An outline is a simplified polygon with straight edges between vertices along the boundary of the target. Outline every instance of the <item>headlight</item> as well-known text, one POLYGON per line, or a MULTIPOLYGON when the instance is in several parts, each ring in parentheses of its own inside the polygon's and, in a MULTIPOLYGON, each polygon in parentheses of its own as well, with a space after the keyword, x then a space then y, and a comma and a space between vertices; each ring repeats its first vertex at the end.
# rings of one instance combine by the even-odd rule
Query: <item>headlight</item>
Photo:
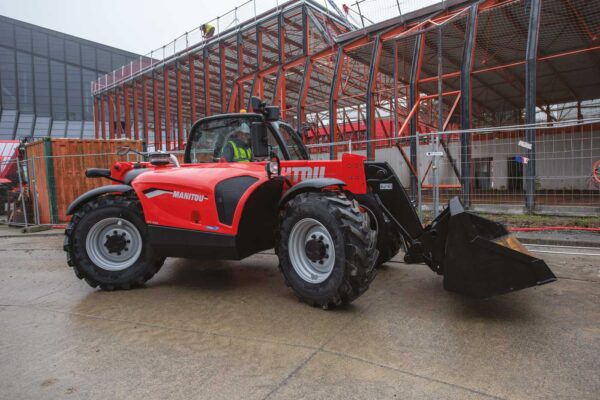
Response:
POLYGON ((267 173, 270 175, 268 176, 274 175, 278 175, 279 173, 279 163, 276 161, 269 161, 267 164, 266 169, 267 167, 267 173))

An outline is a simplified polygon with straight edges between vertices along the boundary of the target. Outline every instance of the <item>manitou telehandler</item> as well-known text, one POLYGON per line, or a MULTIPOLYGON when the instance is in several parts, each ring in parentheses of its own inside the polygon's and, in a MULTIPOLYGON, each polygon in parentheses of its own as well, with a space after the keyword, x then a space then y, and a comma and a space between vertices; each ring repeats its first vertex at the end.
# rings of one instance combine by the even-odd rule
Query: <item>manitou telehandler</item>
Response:
POLYGON ((161 268, 166 257, 239 260, 263 250, 274 248, 285 280, 303 302, 326 308, 351 302, 367 290, 376 273, 378 265, 391 259, 402 247, 406 263, 425 263, 435 272, 444 276, 444 289, 481 298, 551 282, 557 278, 543 261, 535 258, 501 225, 465 211, 457 197, 449 201, 449 205, 430 225, 423 227, 399 179, 387 163, 371 161, 360 155, 344 154, 340 160, 311 160, 299 135, 287 124, 279 120, 279 109, 252 98, 252 112, 219 115, 201 119, 194 124, 187 141, 183 165, 172 155, 160 152, 145 154, 147 162, 116 162, 111 169, 87 169, 86 176, 109 178, 113 184, 97 188, 78 197, 69 207, 67 213, 72 219, 66 230, 64 249, 77 277, 94 287, 110 290, 141 286, 161 268))

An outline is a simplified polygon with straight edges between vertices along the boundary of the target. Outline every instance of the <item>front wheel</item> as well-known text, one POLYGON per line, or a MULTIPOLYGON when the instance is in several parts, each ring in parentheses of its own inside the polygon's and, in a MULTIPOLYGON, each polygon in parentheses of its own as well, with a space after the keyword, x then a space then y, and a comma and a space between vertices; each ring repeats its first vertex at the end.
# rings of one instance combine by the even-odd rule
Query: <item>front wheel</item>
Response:
POLYGON ((72 266, 77 277, 84 280, 92 287, 99 287, 104 290, 123 289, 140 286, 152 277, 162 266, 164 258, 156 255, 147 243, 146 226, 140 204, 136 199, 130 199, 120 196, 109 195, 97 198, 84 205, 74 214, 70 223, 65 232, 65 240, 64 249, 67 253, 68 264, 72 266))
POLYGON ((375 265, 379 266, 391 260, 400 250, 403 246, 403 240, 398 229, 393 226, 381 209, 373 194, 365 194, 363 195, 357 195, 356 199, 369 218, 370 227, 377 231, 377 248, 379 252, 379 256, 375 265))
POLYGON ((349 200, 343 193, 333 192, 310 192, 298 195, 287 204, 282 215, 276 248, 282 272, 288 285, 292 288, 301 301, 325 308, 349 303, 365 292, 376 273, 374 266, 378 255, 376 247, 376 232, 369 227, 368 218, 360 209, 357 202, 349 200))

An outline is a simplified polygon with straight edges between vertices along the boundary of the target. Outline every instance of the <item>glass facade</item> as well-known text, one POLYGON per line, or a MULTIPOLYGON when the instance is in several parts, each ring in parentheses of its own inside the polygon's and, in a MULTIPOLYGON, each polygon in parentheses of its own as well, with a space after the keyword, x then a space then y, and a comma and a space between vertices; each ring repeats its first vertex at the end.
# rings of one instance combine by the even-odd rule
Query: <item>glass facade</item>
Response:
POLYGON ((90 93, 91 81, 122 66, 139 57, 138 55, 5 17, 0 15, 0 140, 13 139, 30 136, 39 137, 50 136, 55 137, 94 138, 94 129, 93 98, 90 93))

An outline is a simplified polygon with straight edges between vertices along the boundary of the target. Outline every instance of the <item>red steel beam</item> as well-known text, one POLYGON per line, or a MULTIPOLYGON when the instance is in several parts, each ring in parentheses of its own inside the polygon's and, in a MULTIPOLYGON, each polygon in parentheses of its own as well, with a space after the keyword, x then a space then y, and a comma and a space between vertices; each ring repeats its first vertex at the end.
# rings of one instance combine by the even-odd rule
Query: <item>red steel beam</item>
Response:
POLYGON ((305 72, 305 82, 304 89, 302 93, 300 93, 300 115, 297 116, 298 120, 298 128, 301 128, 305 121, 305 113, 306 101, 308 94, 308 90, 310 86, 310 81, 313 67, 313 63, 309 62, 307 66, 307 70, 305 72))
POLYGON ((166 149, 167 151, 172 150, 172 146, 171 142, 172 138, 171 124, 170 105, 170 100, 169 77, 169 69, 165 67, 163 74, 164 81, 164 85, 165 121, 165 131, 166 149))
POLYGON ((225 51, 225 47, 222 43, 219 47, 220 63, 220 83, 221 89, 220 87, 221 97, 221 112, 227 112, 227 81, 226 66, 225 51))
POLYGON ((109 139, 114 139, 115 137, 115 128, 114 109, 112 96, 109 93, 108 96, 109 117, 109 139))
POLYGON ((195 59, 193 55, 190 55, 189 60, 189 68, 190 90, 190 116, 192 125, 196 120, 196 97, 195 74, 195 59))
POLYGON ((148 144, 149 140, 149 133, 148 106, 147 79, 145 75, 142 78, 142 85, 143 107, 143 138, 148 144))
MULTIPOLYGON (((372 122, 371 126, 375 129, 377 120, 376 119, 375 105, 377 92, 376 89, 376 82, 373 82, 371 89, 371 93, 367 93, 368 96, 371 96, 370 109, 366 111, 368 112, 372 122)), ((375 65, 373 66, 374 72, 373 78, 376 78, 379 71, 382 47, 383 47, 383 43, 380 39, 377 43, 378 43, 375 56, 375 65)), ((371 144, 370 149, 370 154, 368 154, 369 159, 374 160, 375 158, 375 146, 371 144)), ((371 132, 371 139, 374 139, 374 133, 376 132, 371 132)))
MULTIPOLYGON (((335 87, 333 89, 332 104, 333 102, 332 112, 329 116, 330 119, 333 119, 333 142, 337 142, 339 134, 339 127, 337 121, 337 106, 339 95, 340 88, 341 84, 341 79, 337 78, 335 83, 335 87)), ((337 71, 335 71, 336 75, 341 74, 346 60, 346 56, 342 52, 341 56, 337 71)), ((334 146, 334 151, 333 158, 337 160, 337 146, 334 146)))
POLYGON ((106 115, 106 102, 104 97, 103 95, 100 99, 101 117, 100 115, 101 121, 101 127, 102 139, 106 139, 106 125, 105 121, 106 115))
POLYGON ((179 150, 183 149, 184 134, 183 131, 183 107, 182 90, 181 73, 180 68, 176 65, 176 73, 177 95, 177 112, 178 136, 177 149, 179 150))
POLYGON ((153 93, 154 115, 154 125, 155 136, 154 140, 155 150, 161 150, 162 146, 161 140, 162 142, 161 122, 159 105, 159 101, 158 90, 159 90, 158 83, 158 79, 155 77, 153 77, 153 93))
POLYGON ((98 103, 98 98, 94 98, 94 108, 93 110, 94 114, 95 134, 95 138, 98 139, 99 139, 99 122, 98 103))
POLYGON ((129 92, 128 88, 125 84, 123 87, 123 99, 124 103, 125 121, 125 131, 127 139, 131 139, 131 126, 130 113, 129 96, 129 92))
POLYGON ((134 126, 134 138, 135 140, 139 140, 139 89, 136 83, 133 88, 133 106, 134 126))
POLYGON ((210 87, 210 66, 208 52, 205 52, 205 56, 203 60, 204 62, 204 79, 205 101, 205 116, 211 116, 211 101, 210 96, 211 98, 210 87))
POLYGON ((117 131, 119 140, 122 136, 123 131, 122 133, 121 115, 120 98, 119 94, 117 90, 115 90, 115 95, 116 103, 115 105, 116 109, 117 127, 117 131))

